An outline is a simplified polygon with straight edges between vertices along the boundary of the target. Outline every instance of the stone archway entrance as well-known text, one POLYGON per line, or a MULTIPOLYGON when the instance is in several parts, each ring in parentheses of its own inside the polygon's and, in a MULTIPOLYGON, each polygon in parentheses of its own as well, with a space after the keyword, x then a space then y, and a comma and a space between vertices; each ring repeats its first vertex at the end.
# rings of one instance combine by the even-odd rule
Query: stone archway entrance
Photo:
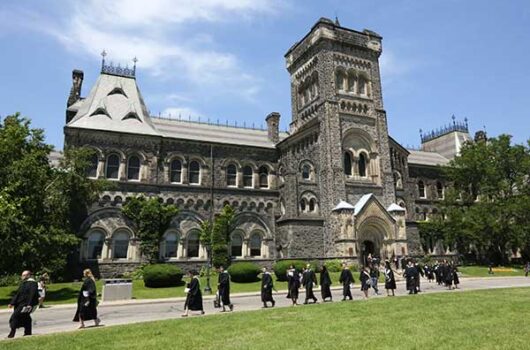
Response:
POLYGON ((362 240, 360 247, 361 251, 361 255, 360 256, 362 265, 366 266, 368 263, 368 256, 375 257, 379 255, 378 251, 374 242, 370 240, 364 240, 363 242, 362 240))

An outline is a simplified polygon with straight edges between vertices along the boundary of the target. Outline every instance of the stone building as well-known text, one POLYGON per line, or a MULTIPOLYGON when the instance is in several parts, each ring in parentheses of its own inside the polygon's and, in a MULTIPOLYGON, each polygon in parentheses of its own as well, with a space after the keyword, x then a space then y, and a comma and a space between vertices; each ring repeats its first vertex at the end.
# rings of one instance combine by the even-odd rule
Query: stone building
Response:
POLYGON ((132 269, 142 261, 132 224, 120 212, 121 205, 131 196, 154 196, 181 209, 160 243, 162 260, 189 267, 203 265, 207 262, 206 250, 199 241, 199 225, 228 204, 236 210, 230 249, 234 260, 252 260, 266 265, 283 258, 338 259, 361 263, 368 254, 385 257, 421 254, 416 223, 435 212, 436 200, 443 197, 445 185, 438 166, 447 164, 468 138, 467 125, 454 123, 452 127, 422 136, 422 150, 408 150, 388 135, 387 120, 383 104, 379 63, 382 37, 368 29, 361 32, 342 27, 338 23, 322 18, 285 55, 287 70, 291 78, 292 119, 289 132, 279 132, 280 115, 274 112, 266 116, 266 130, 150 116, 135 79, 135 69, 114 67, 103 62, 100 76, 86 98, 80 97, 84 72, 74 69, 72 90, 68 99, 65 132, 65 147, 90 147, 96 151, 88 176, 117 182, 117 190, 103 193, 99 202, 95 203, 79 234, 83 239, 79 254, 80 266, 95 265, 102 275, 116 275, 132 269))

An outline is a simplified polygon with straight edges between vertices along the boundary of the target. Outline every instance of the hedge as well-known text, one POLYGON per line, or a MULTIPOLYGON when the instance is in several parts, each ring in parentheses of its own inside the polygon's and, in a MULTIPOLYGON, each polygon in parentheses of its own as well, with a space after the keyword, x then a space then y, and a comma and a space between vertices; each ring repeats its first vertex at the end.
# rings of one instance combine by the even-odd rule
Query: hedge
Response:
POLYGON ((255 282, 259 280, 258 276, 261 271, 260 267, 256 264, 251 262, 236 262, 231 265, 228 269, 228 273, 230 274, 232 281, 237 282, 244 283, 255 282))
POLYGON ((144 286, 153 288, 177 286, 182 284, 183 273, 181 269, 173 265, 167 264, 152 264, 144 267, 143 272, 144 286))
POLYGON ((287 279, 286 273, 290 265, 294 265, 295 269, 301 272, 306 266, 308 262, 301 260, 283 260, 275 263, 273 267, 274 272, 278 281, 286 281, 287 279))

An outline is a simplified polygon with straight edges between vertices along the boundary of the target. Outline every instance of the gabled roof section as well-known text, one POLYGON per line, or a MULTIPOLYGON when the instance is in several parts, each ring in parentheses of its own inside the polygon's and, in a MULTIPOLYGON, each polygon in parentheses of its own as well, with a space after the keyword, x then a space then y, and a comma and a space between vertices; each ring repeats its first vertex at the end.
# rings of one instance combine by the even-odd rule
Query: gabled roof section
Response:
POLYGON ((347 202, 341 200, 338 204, 332 211, 347 210, 355 210, 355 207, 351 204, 347 202))
POLYGON ((447 165, 450 160, 440 154, 435 152, 430 152, 414 150, 409 150, 410 153, 408 157, 408 163, 410 164, 430 166, 440 166, 447 165))
POLYGON ((375 199, 375 197, 371 192, 370 194, 366 194, 362 196, 358 202, 356 203, 354 207, 355 207, 354 215, 358 215, 366 205, 372 197, 375 199))
POLYGON ((354 216, 358 217, 359 215, 363 213, 364 209, 369 207, 369 204, 373 202, 381 211, 387 218, 394 222, 395 222, 395 220, 390 214, 382 205, 374 194, 370 193, 362 196, 359 200, 355 205, 354 208, 355 206, 354 216))
POLYGON ((406 210, 402 207, 395 203, 392 203, 387 209, 388 212, 405 212, 406 210))
POLYGON ((145 135, 160 135, 154 127, 151 120, 135 79, 131 77, 102 73, 99 77, 86 99, 76 102, 77 113, 74 117, 66 126, 72 128, 88 129, 130 133, 145 135))

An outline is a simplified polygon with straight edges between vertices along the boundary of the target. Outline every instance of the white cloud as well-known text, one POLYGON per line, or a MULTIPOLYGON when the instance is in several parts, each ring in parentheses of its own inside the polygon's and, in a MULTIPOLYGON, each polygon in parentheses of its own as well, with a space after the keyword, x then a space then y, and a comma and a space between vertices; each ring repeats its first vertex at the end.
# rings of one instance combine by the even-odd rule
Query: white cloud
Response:
MULTIPOLYGON (((272 15, 282 4, 277 0, 138 0, 87 0, 82 2, 67 2, 63 9, 69 16, 43 15, 36 12, 31 17, 41 19, 30 22, 20 21, 34 30, 43 32, 55 38, 68 50, 75 54, 100 59, 99 55, 104 48, 108 53, 107 60, 123 64, 132 64, 132 57, 139 57, 138 69, 162 79, 182 80, 201 87, 207 87, 211 91, 236 94, 251 100, 260 88, 260 82, 252 73, 247 71, 241 61, 231 53, 214 48, 215 41, 209 34, 201 33, 198 24, 217 22, 225 22, 252 18, 258 15, 272 15)), ((23 10, 20 15, 27 18, 28 10, 23 10)))

